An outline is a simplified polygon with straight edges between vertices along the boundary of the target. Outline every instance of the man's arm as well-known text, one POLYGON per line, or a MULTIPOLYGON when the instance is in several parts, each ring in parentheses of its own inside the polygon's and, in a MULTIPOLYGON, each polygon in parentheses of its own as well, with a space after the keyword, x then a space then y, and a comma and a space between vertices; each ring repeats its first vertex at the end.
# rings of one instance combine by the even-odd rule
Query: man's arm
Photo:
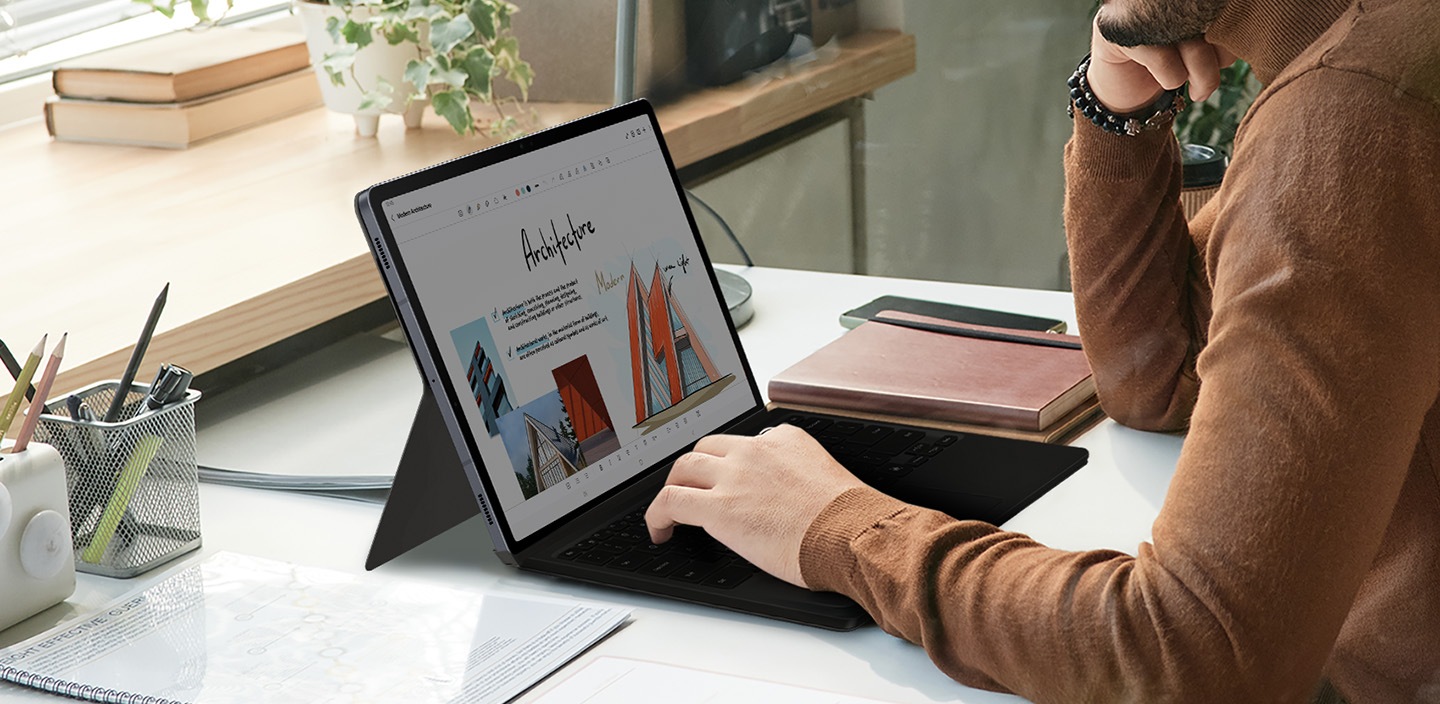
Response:
MULTIPOLYGON (((1065 150, 1066 191, 1065 220, 1077 314, 1102 405, 1111 417, 1129 426, 1150 430, 1181 430, 1187 425, 1198 387, 1193 364, 1208 322, 1208 291, 1181 205, 1181 162, 1176 138, 1166 128, 1126 138, 1104 132, 1077 113, 1074 135, 1065 150)), ((1119 47, 1106 41, 1095 23, 1089 82, 1099 100, 1116 113, 1128 113, 1134 106, 1151 104, 1157 92, 1189 82, 1191 98, 1202 101, 1218 84, 1218 68, 1234 59, 1198 39, 1175 47, 1119 47)), ((1208 217, 1194 225, 1207 229, 1208 217)))
POLYGON ((1065 151, 1066 190, 1065 221, 1077 318, 1100 399, 1107 414, 1125 425, 1148 430, 1182 430, 1188 423, 1199 385, 1193 365, 1208 321, 1208 293, 1179 199, 1181 174, 1178 144, 1169 129, 1147 132, 1132 138, 1106 133, 1077 114, 1075 132, 1065 151))
POLYGON ((653 537, 663 541, 673 523, 700 525, 755 564, 794 582, 854 597, 889 632, 921 645, 943 671, 965 684, 1013 691, 1037 701, 1303 701, 1311 694, 1361 582, 1374 559, 1416 449, 1422 419, 1440 392, 1440 268, 1440 158, 1435 106, 1397 96, 1389 85, 1364 76, 1323 69, 1271 93, 1252 120, 1225 187, 1253 195, 1226 201, 1212 231, 1215 304, 1209 343, 1197 362, 1200 388, 1187 441, 1152 537, 1133 557, 1112 551, 1064 552, 982 522, 964 521, 898 502, 858 483, 799 430, 783 427, 757 438, 709 437, 679 461, 647 515, 653 537), (1361 112, 1316 110, 1315 96, 1333 94, 1389 110, 1383 122, 1361 112))
POLYGON ((861 602, 887 631, 921 644, 942 669, 965 684, 1010 689, 1038 701, 1290 701, 1308 698, 1379 544, 1416 449, 1421 422, 1440 391, 1440 305, 1440 236, 1440 143, 1434 106, 1397 99, 1389 86, 1371 78, 1322 69, 1272 93, 1240 146, 1225 188, 1252 195, 1227 201, 1212 230, 1216 301, 1209 343, 1197 362, 1200 387, 1188 438, 1150 543, 1132 557, 1109 551, 1073 553, 1048 549, 1021 535, 909 506, 867 490, 846 490, 812 524, 800 550, 802 577, 810 587, 844 592, 861 602), (1397 106, 1383 121, 1316 110, 1313 95, 1346 94, 1359 104, 1397 106))

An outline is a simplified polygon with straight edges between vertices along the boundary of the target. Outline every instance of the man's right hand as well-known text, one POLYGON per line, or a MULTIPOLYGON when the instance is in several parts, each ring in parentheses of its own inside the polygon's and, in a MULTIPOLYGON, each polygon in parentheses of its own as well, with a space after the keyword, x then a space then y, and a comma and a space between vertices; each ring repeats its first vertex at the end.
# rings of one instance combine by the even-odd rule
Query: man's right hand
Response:
POLYGON ((1196 102, 1203 101, 1219 87, 1220 69, 1233 63, 1236 57, 1223 49, 1199 39, 1188 40, 1177 45, 1125 47, 1111 43, 1102 36, 1096 23, 1092 22, 1092 57, 1087 79, 1097 99, 1112 112, 1123 114, 1137 111, 1153 103, 1162 91, 1176 89, 1188 82, 1190 99, 1196 102))

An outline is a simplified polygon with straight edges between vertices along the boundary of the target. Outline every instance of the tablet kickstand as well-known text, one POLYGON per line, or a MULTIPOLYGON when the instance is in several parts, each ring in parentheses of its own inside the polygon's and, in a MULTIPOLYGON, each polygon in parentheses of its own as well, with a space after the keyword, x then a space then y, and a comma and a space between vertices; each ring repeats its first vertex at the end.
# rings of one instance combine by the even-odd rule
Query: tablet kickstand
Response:
POLYGON ((432 394, 427 387, 423 393, 366 561, 366 569, 371 570, 397 557, 479 513, 479 508, 432 394))

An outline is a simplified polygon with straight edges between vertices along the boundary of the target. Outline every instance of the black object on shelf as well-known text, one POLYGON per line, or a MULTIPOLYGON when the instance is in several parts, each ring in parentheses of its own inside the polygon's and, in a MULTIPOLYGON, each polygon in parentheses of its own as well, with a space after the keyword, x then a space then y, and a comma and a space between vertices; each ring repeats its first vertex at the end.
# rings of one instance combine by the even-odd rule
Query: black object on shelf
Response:
POLYGON ((687 73, 691 81, 704 85, 723 85, 737 80, 746 72, 773 62, 785 54, 793 40, 793 33, 777 14, 773 0, 686 0, 687 73))

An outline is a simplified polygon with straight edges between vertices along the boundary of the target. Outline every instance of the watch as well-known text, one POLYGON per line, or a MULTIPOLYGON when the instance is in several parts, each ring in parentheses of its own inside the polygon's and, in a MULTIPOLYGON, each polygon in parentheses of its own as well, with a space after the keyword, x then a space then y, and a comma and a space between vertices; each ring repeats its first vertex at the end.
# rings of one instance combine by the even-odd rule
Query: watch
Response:
POLYGON ((1087 54, 1068 81, 1070 101, 1067 107, 1067 114, 1073 119, 1075 112, 1079 112, 1087 119, 1100 128, 1117 135, 1136 136, 1143 132, 1157 130, 1164 126, 1187 105, 1180 88, 1163 91, 1153 103, 1135 112, 1121 114, 1110 111, 1095 96, 1088 82, 1088 72, 1091 62, 1091 55, 1087 54))

